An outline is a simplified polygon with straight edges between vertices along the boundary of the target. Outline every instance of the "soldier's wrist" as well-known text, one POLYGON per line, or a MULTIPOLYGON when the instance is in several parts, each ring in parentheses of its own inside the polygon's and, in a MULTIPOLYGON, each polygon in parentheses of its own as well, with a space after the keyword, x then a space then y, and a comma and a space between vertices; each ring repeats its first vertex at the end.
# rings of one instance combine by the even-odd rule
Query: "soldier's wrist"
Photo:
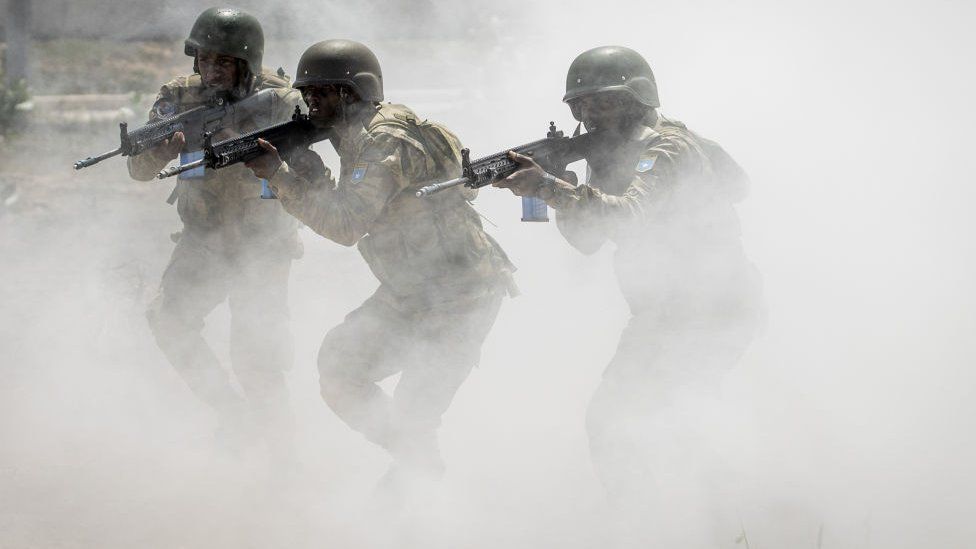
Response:
POLYGON ((268 178, 268 183, 275 195, 282 199, 301 198, 302 192, 297 178, 290 169, 286 162, 282 161, 272 176, 268 178))
POLYGON ((275 162, 271 168, 269 174, 266 179, 270 181, 272 179, 281 171, 283 164, 284 166, 284 161, 279 159, 276 164, 275 162))
POLYGON ((538 196, 550 206, 556 209, 564 208, 578 199, 575 187, 571 184, 560 180, 552 174, 546 173, 539 188, 538 196))
POLYGON ((553 174, 546 172, 542 176, 541 180, 538 184, 536 194, 538 198, 548 201, 556 195, 557 179, 553 174))

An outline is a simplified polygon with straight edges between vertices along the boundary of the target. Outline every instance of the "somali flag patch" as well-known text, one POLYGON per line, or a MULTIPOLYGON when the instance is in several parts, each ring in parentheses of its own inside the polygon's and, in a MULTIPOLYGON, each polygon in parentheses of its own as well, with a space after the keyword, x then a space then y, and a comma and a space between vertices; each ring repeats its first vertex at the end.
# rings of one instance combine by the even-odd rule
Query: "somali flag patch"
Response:
POLYGON ((653 158, 641 159, 636 166, 636 172, 643 173, 651 170, 656 161, 656 157, 651 157, 653 158))
POLYGON ((367 164, 357 164, 353 169, 351 175, 351 181, 356 182, 363 180, 366 174, 367 170, 367 164))

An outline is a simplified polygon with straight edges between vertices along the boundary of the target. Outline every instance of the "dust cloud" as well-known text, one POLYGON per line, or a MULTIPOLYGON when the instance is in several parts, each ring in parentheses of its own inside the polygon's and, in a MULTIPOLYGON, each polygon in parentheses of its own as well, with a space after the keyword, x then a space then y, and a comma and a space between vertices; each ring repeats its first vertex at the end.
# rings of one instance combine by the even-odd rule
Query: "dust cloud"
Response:
MULTIPOLYGON (((561 99, 567 65, 582 50, 605 44, 627 45, 646 56, 658 79, 664 114, 721 143, 752 176, 752 195, 738 206, 745 248, 763 275, 768 316, 765 329, 724 383, 722 399, 697 410, 701 468, 661 451, 661 490, 681 505, 706 508, 707 498, 670 479, 684 469, 720 480, 724 515, 735 517, 722 547, 858 549, 972 546, 976 444, 972 429, 976 314, 974 225, 969 209, 976 196, 969 166, 976 80, 971 73, 973 4, 962 2, 755 2, 454 3, 380 4, 241 4, 267 20, 267 65, 292 71, 303 48, 325 38, 350 38, 369 44, 383 65, 387 97, 447 126, 478 156, 543 137, 551 119, 569 134, 576 124, 561 99)), ((390 459, 336 418, 319 397, 315 357, 323 335, 369 295, 377 284, 358 254, 303 229, 306 256, 293 264, 289 298, 296 359, 287 379, 297 420, 298 463, 293 470, 275 469, 260 444, 234 454, 214 448, 214 415, 192 396, 155 346, 143 314, 169 256, 179 217, 165 202, 170 184, 131 182, 119 158, 76 173, 71 162, 110 147, 118 132, 109 121, 34 123, 0 147, 0 182, 18 190, 0 211, 0 373, 0 547, 628 547, 626 517, 609 505, 589 460, 583 417, 628 316, 612 268, 612 246, 585 257, 565 243, 553 224, 522 224, 518 199, 503 191, 483 190, 476 203, 490 231, 513 258, 523 296, 507 301, 483 349, 481 365, 462 386, 440 430, 448 476, 397 513, 377 507, 371 492, 390 459)), ((205 335, 227 366, 229 314, 223 305, 208 318, 205 335)), ((665 514, 640 518, 656 525, 660 538, 633 546, 662 546, 689 525, 665 514)), ((168 1, 165 19, 185 32, 204 5, 168 1)), ((334 170, 339 160, 325 143, 315 146, 334 170)), ((681 425, 682 409, 658 420, 681 425)), ((108 18, 117 6, 98 4, 97 14, 108 18)), ((130 122, 142 121, 142 104, 133 107, 130 122)))

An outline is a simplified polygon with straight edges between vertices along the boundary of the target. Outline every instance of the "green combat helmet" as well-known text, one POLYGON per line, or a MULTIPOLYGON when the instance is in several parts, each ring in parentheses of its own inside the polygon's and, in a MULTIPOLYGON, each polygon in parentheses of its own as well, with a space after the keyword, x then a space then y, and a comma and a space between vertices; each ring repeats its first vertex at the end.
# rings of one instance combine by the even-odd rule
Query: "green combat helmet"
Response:
POLYGON ((294 87, 299 88, 312 85, 342 84, 351 87, 362 101, 379 102, 383 100, 382 74, 377 58, 367 46, 351 40, 333 39, 316 43, 307 49, 299 59, 294 87))
MULTIPOLYGON (((578 55, 569 68, 566 84, 566 93, 562 101, 568 102, 585 95, 608 91, 626 91, 643 105, 652 108, 660 107, 656 83, 651 69, 646 60, 634 50, 620 46, 604 46, 588 50, 578 55)), ((574 108, 574 115, 579 118, 574 108)))
POLYGON ((264 37, 262 27, 255 17, 238 9, 212 7, 201 13, 196 20, 185 43, 185 55, 196 57, 198 50, 207 50, 244 60, 253 74, 261 74, 264 45, 264 37))

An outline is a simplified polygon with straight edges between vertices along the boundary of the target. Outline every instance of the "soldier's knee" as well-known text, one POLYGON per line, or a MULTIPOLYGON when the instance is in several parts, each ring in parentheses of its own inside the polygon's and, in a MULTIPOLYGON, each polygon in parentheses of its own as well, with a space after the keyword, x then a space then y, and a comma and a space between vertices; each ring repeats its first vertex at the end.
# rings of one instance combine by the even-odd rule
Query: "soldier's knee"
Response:
POLYGON ((363 400, 366 392, 360 384, 352 382, 348 379, 338 375, 326 375, 320 375, 320 394, 327 405, 336 412, 340 413, 354 406, 359 402, 363 400))
POLYGON ((341 379, 349 376, 349 372, 354 371, 351 363, 360 362, 360 348, 374 344, 374 342, 361 342, 351 335, 345 325, 341 324, 328 331, 324 338, 317 357, 317 364, 319 373, 322 379, 330 378, 341 379))
POLYGON ((355 359, 342 351, 340 338, 336 338, 336 330, 332 330, 327 335, 318 355, 318 365, 320 388, 320 393, 324 401, 337 413, 352 406, 358 401, 364 399, 372 384, 356 375, 362 373, 363 369, 354 365, 355 359))
POLYGON ((604 438, 607 434, 610 422, 611 408, 606 389, 602 384, 592 398, 587 408, 585 420, 586 431, 591 441, 604 438))
POLYGON ((356 326, 344 323, 335 327, 326 334, 319 351, 317 362, 320 379, 320 392, 326 403, 337 413, 354 407, 359 403, 369 399, 370 395, 378 389, 368 375, 371 365, 371 349, 379 342, 364 340, 356 326))
POLYGON ((161 302, 158 298, 152 302, 146 310, 145 314, 150 330, 157 339, 172 331, 171 327, 173 324, 172 320, 167 318, 167 316, 164 312, 161 302))
POLYGON ((320 393, 324 401, 332 408, 336 407, 342 394, 342 383, 337 379, 320 375, 320 393))

